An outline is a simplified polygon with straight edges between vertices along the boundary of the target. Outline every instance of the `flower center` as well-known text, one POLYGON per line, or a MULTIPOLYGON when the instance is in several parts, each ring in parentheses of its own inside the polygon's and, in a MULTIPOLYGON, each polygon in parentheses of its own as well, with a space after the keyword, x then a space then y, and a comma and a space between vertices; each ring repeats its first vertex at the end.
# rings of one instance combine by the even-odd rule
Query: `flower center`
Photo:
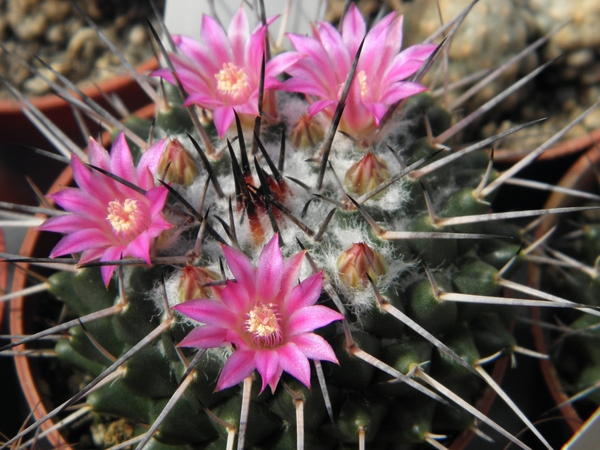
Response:
POLYGON ((360 71, 357 75, 357 77, 360 87, 361 94, 361 98, 365 98, 369 91, 369 88, 367 82, 367 77, 364 71, 360 71))
MULTIPOLYGON (((365 97, 369 92, 369 87, 367 81, 367 74, 363 71, 361 71, 356 74, 355 79, 359 83, 360 89, 361 99, 365 99, 365 97)), ((345 83, 346 82, 339 84, 338 89, 337 96, 338 100, 342 95, 345 83)))
POLYGON ((253 343, 261 347, 274 347, 281 343, 283 336, 281 325, 281 315, 278 306, 272 303, 264 304, 261 302, 256 302, 254 306, 246 315, 246 319, 244 322, 244 328, 250 335, 253 343))
POLYGON ((127 199, 122 203, 117 200, 109 202, 107 210, 108 214, 106 218, 117 235, 125 237, 130 240, 134 239, 150 225, 150 218, 147 209, 136 200, 132 199, 127 199))
POLYGON ((249 96, 251 92, 251 87, 246 73, 243 68, 240 68, 230 62, 223 64, 223 69, 214 75, 217 81, 217 90, 232 103, 238 104, 244 102, 249 96))

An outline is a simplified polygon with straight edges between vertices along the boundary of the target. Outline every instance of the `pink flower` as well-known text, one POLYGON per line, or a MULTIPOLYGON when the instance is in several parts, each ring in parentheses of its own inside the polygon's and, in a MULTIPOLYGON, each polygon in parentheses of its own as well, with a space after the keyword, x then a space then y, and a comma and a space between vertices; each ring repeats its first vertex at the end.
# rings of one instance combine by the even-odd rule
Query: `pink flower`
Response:
MULTIPOLYGON (((162 231, 172 227, 161 214, 169 191, 164 186, 154 187, 154 174, 168 139, 164 139, 149 147, 141 158, 136 171, 131 153, 124 136, 120 134, 113 145, 110 156, 106 150, 90 137, 88 151, 90 164, 113 174, 146 191, 142 194, 99 172, 88 168, 74 155, 71 161, 73 177, 79 188, 66 188, 50 196, 57 204, 72 214, 50 218, 41 226, 40 230, 67 233, 53 250, 50 256, 55 257, 67 254, 83 252, 78 263, 83 264, 93 260, 108 261, 117 260, 129 256, 142 259, 150 265, 150 244, 162 231)), ((104 282, 107 286, 116 266, 102 266, 101 271, 104 282)))
POLYGON ((224 256, 236 281, 229 280, 218 296, 221 300, 203 299, 190 300, 173 307, 178 311, 195 320, 205 324, 193 330, 179 345, 186 347, 211 348, 232 344, 235 350, 225 364, 217 383, 217 391, 239 383, 257 369, 262 379, 262 391, 268 384, 274 392, 284 370, 310 388, 310 373, 309 358, 337 362, 336 356, 328 343, 312 331, 344 317, 326 306, 314 305, 320 295, 322 284, 322 273, 313 274, 300 283, 296 284, 304 255, 301 251, 284 262, 276 234, 261 252, 256 269, 244 253, 223 245, 224 256))
MULTIPOLYGON (((428 44, 415 45, 400 52, 402 41, 402 16, 391 13, 378 22, 366 36, 339 128, 353 136, 365 136, 376 128, 389 106, 402 99, 426 90, 425 86, 412 82, 402 81, 414 74, 437 46, 428 44)), ((307 56, 297 61, 288 71, 292 78, 286 81, 286 90, 305 94, 313 102, 307 110, 311 117, 322 110, 330 119, 333 115, 359 46, 366 32, 365 22, 355 5, 351 4, 343 22, 341 35, 331 24, 322 21, 313 28, 313 38, 291 34, 287 35, 296 51, 307 56)))
MULTIPOLYGON (((241 115, 257 116, 259 112, 258 107, 258 95, 267 27, 276 18, 267 19, 267 26, 259 26, 250 35, 248 21, 242 5, 232 19, 227 34, 215 19, 205 15, 202 19, 201 34, 202 44, 186 36, 178 35, 172 36, 180 54, 169 54, 179 79, 189 94, 184 105, 196 104, 202 108, 213 111, 213 118, 218 134, 222 138, 234 120, 234 110, 241 115)), ((283 72, 302 55, 284 53, 268 61, 265 67, 265 91, 279 88, 283 84, 275 77, 283 72)), ((175 84, 172 74, 168 69, 161 69, 152 73, 175 84)))

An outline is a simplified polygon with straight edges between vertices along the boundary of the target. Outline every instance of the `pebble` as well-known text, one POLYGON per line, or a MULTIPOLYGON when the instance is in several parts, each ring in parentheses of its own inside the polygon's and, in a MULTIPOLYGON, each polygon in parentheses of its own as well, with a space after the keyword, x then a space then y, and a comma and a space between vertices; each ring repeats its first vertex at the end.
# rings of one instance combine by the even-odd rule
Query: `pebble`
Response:
POLYGON ((38 14, 34 16, 26 16, 17 24, 13 24, 12 28, 14 32, 18 37, 20 39, 24 41, 31 41, 44 35, 47 27, 47 20, 45 16, 41 14, 38 14))
POLYGON ((593 61, 594 63, 595 55, 594 51, 588 48, 582 48, 582 49, 574 51, 568 54, 566 60, 566 64, 572 67, 577 68, 581 68, 590 65, 593 61))
MULTIPOLYGON (((530 20, 521 15, 516 0, 498 0, 494 1, 481 1, 475 4, 454 37, 449 49, 450 60, 449 77, 450 82, 459 80, 468 75, 483 69, 495 68, 524 48, 533 32, 530 28, 530 20)), ((468 0, 422 0, 405 3, 401 10, 405 16, 404 23, 405 47, 421 42, 440 27, 440 18, 437 4, 446 22, 458 14, 472 1, 468 0)), ((482 104, 515 82, 532 60, 528 59, 515 65, 500 76, 495 83, 491 84, 477 94, 467 105, 468 109, 482 104)), ((458 96, 460 92, 454 92, 449 95, 451 101, 458 96)), ((431 73, 424 79, 426 84, 431 77, 431 73)))
POLYGON ((7 37, 8 31, 8 22, 5 16, 0 16, 0 41, 4 41, 7 37))
POLYGON ((148 35, 146 29, 143 25, 135 25, 130 31, 128 36, 128 40, 129 44, 134 45, 142 45, 146 43, 148 39, 148 35))
MULTIPOLYGON (((92 78, 96 81, 122 71, 121 64, 99 39, 93 29, 87 27, 82 17, 75 11, 70 0, 0 0, 0 42, 11 51, 16 53, 31 63, 35 54, 50 63, 71 80, 75 82, 92 78)), ((154 55, 145 28, 143 14, 149 17, 154 16, 148 2, 103 0, 82 0, 77 3, 84 11, 103 31, 132 64, 138 64, 154 55)), ((15 60, 5 53, 0 51, 0 75, 7 78, 10 83, 26 94, 41 95, 49 91, 45 82, 34 77, 15 60)), ((0 100, 9 97, 0 85, 0 100)), ((157 0, 157 6, 160 10, 164 7, 164 0, 157 0)))
POLYGON ((600 62, 595 62, 592 66, 584 71, 581 75, 580 80, 583 85, 593 85, 600 84, 600 62))
POLYGON ((589 130, 594 130, 592 129, 600 128, 600 111, 597 107, 596 109, 589 113, 583 121, 583 125, 589 130))
POLYGON ((94 53, 96 49, 103 45, 95 30, 89 27, 83 27, 78 30, 71 38, 68 43, 66 52, 68 57, 73 59, 80 58, 90 58, 94 53))
POLYGON ((46 0, 39 6, 42 12, 48 20, 48 21, 52 23, 56 23, 64 21, 72 12, 72 6, 68 0, 46 0))
POLYGON ((45 37, 48 41, 54 44, 62 44, 66 42, 68 37, 68 33, 66 31, 64 24, 60 23, 52 25, 48 28, 46 32, 45 37))

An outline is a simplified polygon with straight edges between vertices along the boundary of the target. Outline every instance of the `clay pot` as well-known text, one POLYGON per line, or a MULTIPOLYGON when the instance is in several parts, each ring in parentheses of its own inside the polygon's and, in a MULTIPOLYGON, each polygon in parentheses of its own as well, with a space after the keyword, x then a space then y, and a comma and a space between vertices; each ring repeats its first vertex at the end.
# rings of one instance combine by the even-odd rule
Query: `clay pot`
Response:
MULTIPOLYGON (((30 203, 36 200, 22 173, 31 177, 42 192, 46 192, 62 168, 61 163, 47 158, 42 158, 28 150, 13 144, 20 144, 52 151, 52 146, 34 124, 30 122, 16 102, 12 100, 2 100, 0 104, 0 135, 2 139, 3 150, 0 154, 0 179, 12 187, 0 193, 0 200, 18 203, 30 203)), ((97 87, 93 85, 84 86, 81 91, 108 110, 116 114, 108 104, 103 95, 117 95, 130 111, 136 111, 151 101, 134 80, 127 74, 114 76, 99 83, 97 87)), ((52 122, 77 144, 83 147, 87 144, 80 131, 69 104, 57 95, 50 94, 33 98, 29 100, 52 122)), ((137 67, 138 72, 146 74, 157 68, 157 61, 153 57, 137 67)), ((94 135, 99 126, 95 122, 87 121, 90 130, 94 135)))
MULTIPOLYGON (((558 143, 547 150, 538 158, 539 161, 554 160, 572 155, 576 155, 583 152, 592 146, 600 140, 600 128, 583 136, 563 141, 558 143)), ((524 151, 517 149, 503 149, 502 148, 494 150, 494 161, 500 163, 513 164, 527 156, 532 149, 524 149, 524 151)))
MULTIPOLYGON (((48 147, 48 142, 32 123, 27 119, 18 103, 11 99, 0 101, 0 134, 4 143, 13 142, 37 147, 41 146, 48 147)), ((114 94, 118 96, 130 111, 135 111, 147 104, 150 100, 132 77, 128 74, 121 74, 99 82, 96 86, 92 84, 82 87, 82 91, 93 100, 106 108, 111 109, 105 99, 104 95, 110 96, 114 94)), ((85 144, 75 120, 69 103, 55 94, 50 94, 32 98, 28 100, 56 125, 60 129, 77 142, 85 144)), ((137 66, 138 73, 147 74, 158 67, 157 59, 152 58, 137 66)))
MULTIPOLYGON (((569 169, 559 182, 558 186, 589 192, 597 182, 597 171, 600 166, 600 151, 596 148, 591 148, 578 159, 569 169)), ((551 360, 540 360, 540 364, 545 381, 554 400, 557 405, 569 400, 565 388, 551 360)), ((554 191, 549 197, 544 208, 571 207, 581 203, 581 199, 554 191)), ((559 409, 569 427, 574 434, 580 429, 584 421, 570 403, 559 409)), ((547 332, 537 325, 533 325, 532 330, 536 350, 545 354, 549 353, 547 332)), ((535 234, 536 238, 540 238, 558 222, 556 214, 545 218, 540 224, 535 234)), ((531 264, 529 268, 529 282, 532 287, 539 287, 541 282, 541 271, 537 265, 531 264)), ((541 313, 540 308, 532 308, 532 320, 541 321, 541 313)))
MULTIPOLYGON (((40 383, 36 380, 35 371, 32 366, 36 363, 26 356, 16 354, 14 361, 21 387, 33 416, 37 420, 46 415, 48 411, 40 393, 40 383)), ((12 300, 10 304, 10 330, 12 335, 22 335, 31 333, 31 310, 35 305, 35 299, 30 297, 19 297, 12 300)), ((31 227, 26 235, 20 251, 20 255, 39 256, 47 256, 49 249, 40 247, 40 232, 31 227)), ((53 193, 68 185, 72 179, 71 170, 69 166, 56 180, 49 192, 53 193)), ((27 286, 27 276, 24 270, 16 270, 14 276, 12 289, 17 292, 27 286)), ((70 448, 60 433, 55 431, 49 434, 47 438, 54 447, 66 449, 70 448)), ((44 432, 53 425, 52 421, 47 421, 40 426, 44 432)), ((15 351, 24 350, 26 345, 21 345, 14 348, 15 351)), ((28 265, 22 263, 21 268, 27 269, 28 265)))
MULTIPOLYGON (((44 403, 38 379, 40 375, 38 370, 33 366, 31 359, 24 356, 14 356, 15 364, 24 394, 30 409, 34 411, 34 416, 36 420, 46 415, 49 410, 44 403)), ((35 297, 19 297, 11 301, 10 308, 10 325, 12 334, 26 334, 32 331, 28 328, 31 324, 31 315, 27 312, 35 307, 35 297)), ((26 235, 20 253, 22 255, 46 257, 54 244, 50 245, 45 241, 49 234, 42 236, 40 232, 34 229, 29 229, 26 235)), ((491 408, 496 396, 494 389, 487 388, 477 403, 477 407, 482 413, 487 414, 491 408)), ((449 445, 449 450, 462 450, 469 444, 474 435, 473 430, 464 430, 449 445)), ((67 167, 60 175, 47 193, 51 194, 72 183, 72 175, 71 168, 67 167)), ((493 379, 500 385, 508 365, 509 357, 503 357, 496 362, 491 373, 493 379)), ((58 430, 48 433, 47 438, 54 447, 69 450, 73 449, 58 430)), ((27 278, 23 270, 15 274, 12 290, 20 290, 27 286, 27 278)), ((145 118, 155 117, 155 105, 151 104, 137 111, 135 116, 145 118)), ((54 425, 53 420, 48 420, 41 426, 44 432, 54 425)), ((107 143, 109 138, 106 134, 102 140, 107 143)), ((23 345, 14 350, 24 349, 23 345)))

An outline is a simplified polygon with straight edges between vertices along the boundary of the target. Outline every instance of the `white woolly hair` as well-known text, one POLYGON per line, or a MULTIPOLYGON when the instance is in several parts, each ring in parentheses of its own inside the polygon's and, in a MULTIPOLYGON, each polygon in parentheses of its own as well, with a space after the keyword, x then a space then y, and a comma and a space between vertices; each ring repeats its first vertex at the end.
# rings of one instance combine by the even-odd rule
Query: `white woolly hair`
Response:
MULTIPOLYGON (((272 207, 277 219, 281 239, 285 244, 282 250, 286 257, 300 250, 297 241, 305 245, 317 266, 323 269, 327 278, 347 303, 348 308, 360 316, 374 305, 372 289, 354 289, 343 285, 335 264, 340 255, 354 244, 363 242, 382 255, 386 262, 387 274, 377 279, 377 288, 383 291, 405 274, 413 269, 414 264, 397 254, 393 243, 373 239, 369 226, 359 212, 336 212, 321 240, 316 242, 295 224, 272 207)), ((283 175, 294 178, 311 187, 310 192, 293 181, 285 180, 291 193, 282 202, 289 211, 315 233, 319 230, 328 214, 336 205, 314 196, 319 167, 318 163, 307 161, 313 155, 308 151, 295 149, 287 142, 283 175)), ((219 199, 212 184, 207 188, 200 212, 204 215, 210 206, 209 221, 215 230, 227 240, 225 231, 215 217, 219 217, 229 225, 229 204, 231 199, 235 222, 235 232, 239 246, 255 264, 263 245, 256 245, 246 212, 237 208, 231 164, 227 155, 223 161, 215 165, 218 180, 225 195, 219 199)), ((330 168, 326 171, 323 188, 318 193, 340 202, 345 200, 340 184, 348 192, 344 180, 347 170, 367 153, 363 150, 358 150, 350 139, 338 133, 334 139, 329 159, 335 173, 330 168)), ((410 219, 402 209, 411 196, 406 181, 400 180, 366 202, 366 208, 387 212, 392 219, 380 225, 390 230, 405 230, 410 219)), ((397 158, 385 146, 401 137, 406 141, 409 122, 396 122, 388 138, 379 144, 374 154, 387 164, 392 175, 403 169, 397 158)), ((193 207, 199 209, 208 178, 196 152, 187 149, 196 159, 200 174, 189 188, 174 186, 193 207)), ((169 253, 183 255, 193 248, 196 236, 180 231, 165 235, 161 242, 160 250, 168 249, 169 253)), ((279 112, 289 126, 293 125, 306 110, 306 102, 294 96, 279 95, 279 112)), ((218 273, 222 251, 215 239, 205 238, 202 245, 201 261, 204 266, 218 273)), ((181 272, 176 270, 165 283, 170 305, 180 302, 178 289, 181 272)), ((263 144, 273 161, 279 160, 279 135, 265 135, 263 144)), ((259 218, 267 239, 274 234, 267 213, 258 212, 259 218)), ((160 306, 163 287, 153 290, 152 297, 160 306)), ((308 264, 303 264, 302 279, 313 273, 308 264)), ((256 154, 264 171, 271 173, 262 155, 256 154)), ((187 137, 181 136, 180 141, 186 148, 192 145, 187 137)), ((239 162, 239 142, 232 144, 239 162)), ((251 162, 256 188, 260 184, 251 162)), ((250 150, 250 139, 246 138, 247 149, 250 150)), ((220 142, 216 146, 221 149, 224 143, 220 142)))

